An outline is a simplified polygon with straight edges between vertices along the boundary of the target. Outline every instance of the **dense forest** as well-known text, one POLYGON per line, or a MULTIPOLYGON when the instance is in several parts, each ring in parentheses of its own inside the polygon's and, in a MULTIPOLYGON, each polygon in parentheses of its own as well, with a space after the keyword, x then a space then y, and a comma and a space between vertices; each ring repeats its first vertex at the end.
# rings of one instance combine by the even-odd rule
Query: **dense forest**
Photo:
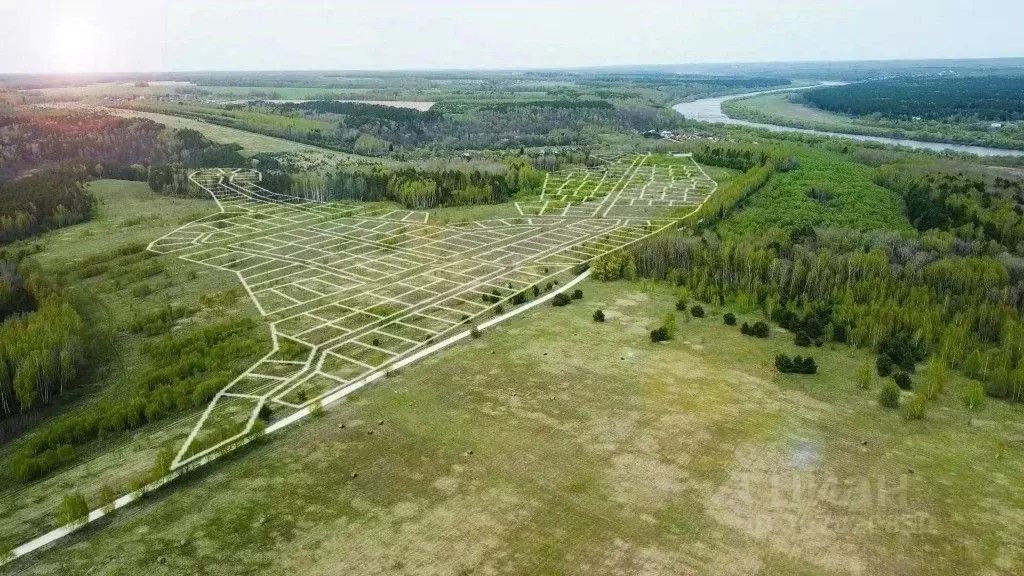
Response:
POLYGON ((91 361, 96 359, 104 339, 102 327, 88 321, 80 306, 66 289, 30 261, 17 262, 6 260, 0 262, 0 377, 0 422, 4 422, 3 431, 7 428, 5 421, 9 418, 35 411, 53 402, 83 380, 91 361))
MULTIPOLYGON (((888 164, 875 169, 843 160, 839 155, 802 150, 789 171, 776 171, 761 188, 736 179, 719 191, 740 198, 699 235, 680 231, 646 240, 628 251, 603 258, 593 266, 596 279, 641 276, 670 281, 700 301, 762 310, 766 317, 794 332, 798 346, 831 342, 867 348, 879 353, 879 375, 899 370, 900 386, 912 386, 911 375, 919 363, 930 357, 983 383, 990 396, 1024 401, 1024 283, 1022 183, 1008 179, 977 176, 916 165, 888 164), (833 202, 841 199, 840 183, 861 201, 833 204, 827 216, 807 214, 798 199, 833 202), (879 216, 891 209, 887 221, 869 226, 860 225, 874 210, 868 198, 880 203, 879 216), (842 182, 823 180, 814 173, 824 170, 842 177, 842 182), (908 234, 903 220, 918 232, 908 234)), ((727 165, 745 156, 742 150, 730 154, 723 150, 715 156, 727 165)), ((745 178, 755 184, 754 175, 773 164, 751 166, 745 178)), ((779 157, 792 151, 788 149, 773 155, 779 157)))
POLYGON ((158 192, 182 193, 187 189, 159 179, 175 165, 187 167, 214 166, 234 167, 247 165, 236 144, 215 144, 195 130, 170 130, 148 119, 129 119, 81 111, 64 112, 44 111, 21 111, 4 116, 5 125, 0 128, 0 176, 8 176, 7 180, 0 179, 0 245, 45 231, 85 221, 92 217, 95 200, 84 184, 92 178, 105 178, 150 181, 158 192))
POLYGON ((87 176, 85 169, 79 166, 68 166, 33 174, 6 185, 0 184, 0 197, 3 201, 0 205, 0 245, 47 230, 61 227, 87 220, 92 216, 95 200, 82 183, 87 176))
POLYGON ((165 127, 148 119, 119 117, 83 111, 43 110, 27 110, 23 108, 15 114, 6 118, 0 126, 0 179, 13 177, 24 171, 48 165, 75 163, 90 165, 105 163, 121 166, 140 164, 165 163, 173 160, 173 153, 164 138, 165 127))
POLYGON ((830 111, 857 116, 875 115, 886 118, 907 120, 917 118, 928 120, 970 120, 975 119, 999 122, 1015 122, 1024 120, 1024 77, 973 76, 963 77, 896 78, 806 90, 802 97, 814 106, 830 111))

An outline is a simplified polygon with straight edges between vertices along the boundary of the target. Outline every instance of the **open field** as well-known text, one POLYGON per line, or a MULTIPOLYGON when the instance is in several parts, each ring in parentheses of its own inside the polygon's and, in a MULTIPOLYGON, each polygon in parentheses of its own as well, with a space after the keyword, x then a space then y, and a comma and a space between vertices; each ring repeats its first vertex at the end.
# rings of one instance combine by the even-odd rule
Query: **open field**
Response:
POLYGON ((775 117, 784 117, 809 122, 826 123, 837 128, 856 126, 855 121, 847 117, 811 107, 793 101, 793 93, 774 93, 748 98, 738 99, 729 101, 729 113, 737 112, 737 116, 743 116, 744 110, 751 110, 775 117))
MULTIPOLYGON (((155 197, 144 184, 109 181, 94 184, 102 206, 123 208, 116 218, 104 208, 93 222, 46 236, 39 245, 41 262, 48 266, 75 267, 148 234, 166 232, 150 245, 153 267, 167 279, 157 282, 153 300, 207 312, 206 298, 236 291, 223 283, 233 275, 270 326, 268 352, 219 391, 202 416, 186 411, 169 424, 147 428, 125 444, 115 439, 92 446, 94 457, 27 487, 14 489, 3 496, 11 511, 5 542, 12 545, 51 524, 56 497, 75 489, 95 499, 103 486, 119 487, 149 464, 157 450, 170 446, 178 448, 173 466, 185 466, 252 429, 256 415, 264 407, 273 410, 272 422, 316 405, 326 396, 359 387, 359 382, 440 340, 558 288, 574 276, 579 265, 671 225, 674 220, 656 220, 657 206, 643 218, 618 215, 617 195, 581 205, 608 218, 536 216, 464 221, 452 210, 449 225, 430 223, 430 213, 398 210, 390 204, 322 204, 277 195, 259 186, 256 172, 212 170, 193 175, 193 182, 216 202, 155 197), (195 293, 174 281, 179 270, 198 282, 195 293), (120 469, 111 469, 126 449, 134 455, 120 469), (33 493, 39 494, 32 506, 17 506, 33 493), (199 264, 219 272, 196 272, 199 264)), ((104 267, 91 283, 104 294, 104 303, 119 310, 117 323, 124 325, 144 310, 153 287, 141 292, 136 284, 107 279, 104 267)), ((139 338, 128 338, 121 366, 140 366, 139 338)), ((227 313, 252 316, 244 298, 231 298, 227 313)), ((119 383, 99 385, 106 397, 134 381, 123 371, 119 383)), ((656 181, 653 170, 633 177, 637 187, 656 181)), ((669 158, 645 156, 632 159, 656 164, 669 158)), ((482 207, 461 215, 480 218, 482 207)), ((687 161, 697 171, 691 159, 671 159, 673 165, 687 161)))
POLYGON ((1024 421, 1014 406, 992 401, 970 415, 958 401, 962 380, 956 379, 921 422, 908 423, 874 403, 877 390, 859 391, 854 383, 857 368, 872 358, 844 347, 814 349, 822 373, 814 376, 780 376, 770 364, 776 352, 799 352, 781 332, 764 342, 720 324, 720 310, 711 309, 708 320, 680 319, 680 336, 669 344, 651 345, 646 334, 673 305, 672 291, 653 285, 584 283, 584 299, 564 308, 532 311, 471 343, 434 356, 297 428, 222 463, 71 539, 71 543, 8 567, 17 574, 157 574, 332 573, 350 568, 364 574, 544 573, 575 574, 1013 574, 1021 564, 1022 496, 1011 488, 1024 471, 1020 442, 1024 421), (589 319, 597 307, 607 312, 605 325, 589 319))
POLYGON ((286 152, 318 155, 330 159, 366 159, 359 156, 331 150, 297 142, 183 117, 142 111, 117 108, 104 108, 105 112, 123 116, 148 118, 174 129, 188 128, 199 131, 211 140, 220 143, 236 143, 242 146, 242 152, 249 155, 260 152, 286 152))

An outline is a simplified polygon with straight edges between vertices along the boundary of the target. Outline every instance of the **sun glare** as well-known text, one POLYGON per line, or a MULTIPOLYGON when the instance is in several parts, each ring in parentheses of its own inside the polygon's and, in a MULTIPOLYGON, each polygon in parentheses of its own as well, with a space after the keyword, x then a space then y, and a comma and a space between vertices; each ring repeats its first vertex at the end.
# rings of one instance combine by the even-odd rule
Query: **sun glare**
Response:
POLYGON ((50 61, 55 71, 71 73, 95 71, 97 65, 96 58, 96 46, 99 39, 94 25, 86 21, 77 19, 56 21, 53 26, 50 41, 50 61))

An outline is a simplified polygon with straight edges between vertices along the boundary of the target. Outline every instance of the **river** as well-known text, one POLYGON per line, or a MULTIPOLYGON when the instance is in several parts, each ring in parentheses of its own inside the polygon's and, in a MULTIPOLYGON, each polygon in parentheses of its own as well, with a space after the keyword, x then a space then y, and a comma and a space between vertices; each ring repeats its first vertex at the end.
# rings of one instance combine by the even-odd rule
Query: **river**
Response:
MULTIPOLYGON (((788 88, 708 98, 677 104, 672 108, 688 119, 706 122, 739 125, 779 132, 792 132, 825 136, 831 136, 936 151, 950 150, 955 152, 973 154, 980 156, 1024 156, 1024 150, 1014 150, 970 145, 922 141, 916 140, 822 131, 748 121, 729 117, 722 110, 722 103, 727 100, 770 93, 790 91, 815 87, 814 85, 800 88, 788 88)), ((818 85, 835 85, 840 83, 826 82, 818 85)))

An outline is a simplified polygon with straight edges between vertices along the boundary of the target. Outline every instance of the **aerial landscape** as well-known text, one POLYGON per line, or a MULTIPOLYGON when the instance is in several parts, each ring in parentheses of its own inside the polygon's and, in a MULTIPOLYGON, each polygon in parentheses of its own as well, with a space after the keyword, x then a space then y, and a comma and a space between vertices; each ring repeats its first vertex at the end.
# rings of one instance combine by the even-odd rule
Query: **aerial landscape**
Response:
POLYGON ((1024 41, 1014 29, 1024 7, 991 0, 964 14, 951 4, 865 2, 854 11, 832 4, 730 2, 713 11, 648 0, 626 7, 601 2, 423 3, 410 2, 57 2, 0 6, 0 326, 0 575, 277 574, 1014 575, 1024 569, 1024 193, 1024 41))

